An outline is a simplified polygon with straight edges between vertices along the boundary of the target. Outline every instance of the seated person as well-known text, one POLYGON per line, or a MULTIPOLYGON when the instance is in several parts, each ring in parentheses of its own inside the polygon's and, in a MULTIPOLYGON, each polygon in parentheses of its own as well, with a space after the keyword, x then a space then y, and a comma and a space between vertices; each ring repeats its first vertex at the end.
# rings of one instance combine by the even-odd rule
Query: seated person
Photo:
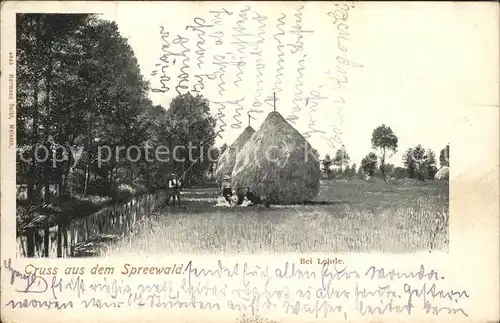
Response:
POLYGON ((223 177, 222 188, 221 194, 226 200, 229 204, 232 194, 232 190, 231 188, 230 177, 227 175, 223 177))
POLYGON ((231 207, 236 206, 238 205, 239 199, 237 193, 236 195, 236 191, 232 191, 232 195, 230 197, 230 203, 231 207))
POLYGON ((238 200, 237 204, 240 205, 241 205, 246 198, 246 191, 244 190, 240 190, 237 194, 238 200))
POLYGON ((230 205, 226 199, 222 196, 219 196, 217 199, 216 207, 217 206, 231 207, 230 206, 230 205))
POLYGON ((254 204, 245 196, 241 204, 242 207, 250 206, 254 204))
POLYGON ((265 207, 269 208, 271 203, 270 202, 268 198, 267 197, 263 197, 262 202, 262 203, 265 207))
POLYGON ((245 197, 255 205, 258 205, 262 203, 260 196, 256 195, 255 193, 251 192, 249 187, 246 187, 245 190, 245 197))

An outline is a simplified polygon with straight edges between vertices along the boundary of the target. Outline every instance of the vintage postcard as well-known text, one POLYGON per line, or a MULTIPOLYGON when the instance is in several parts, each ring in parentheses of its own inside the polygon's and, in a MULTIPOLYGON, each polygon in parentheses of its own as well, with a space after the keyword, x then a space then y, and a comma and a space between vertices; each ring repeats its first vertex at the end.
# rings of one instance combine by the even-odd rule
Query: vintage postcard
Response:
POLYGON ((499 7, 497 3, 449 2, 163 2, 7 1, 1 4, 1 322, 280 322, 499 322, 499 7))

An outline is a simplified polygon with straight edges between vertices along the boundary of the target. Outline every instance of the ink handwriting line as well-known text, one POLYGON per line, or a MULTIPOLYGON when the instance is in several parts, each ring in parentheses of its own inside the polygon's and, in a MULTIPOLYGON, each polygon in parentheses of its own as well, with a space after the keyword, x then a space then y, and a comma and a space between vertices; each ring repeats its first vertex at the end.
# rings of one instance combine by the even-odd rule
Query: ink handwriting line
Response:
POLYGON ((427 270, 422 264, 417 271, 409 272, 374 266, 369 267, 362 275, 346 266, 331 265, 326 263, 314 270, 288 262, 274 268, 261 267, 247 263, 225 263, 219 259, 215 267, 198 266, 191 260, 185 267, 180 286, 169 279, 151 283, 140 283, 133 285, 122 279, 98 277, 98 281, 87 283, 79 276, 67 279, 52 275, 38 276, 24 273, 14 268, 12 260, 4 260, 4 266, 10 279, 10 285, 16 285, 15 292, 23 296, 19 299, 7 299, 5 305, 13 309, 31 308, 62 310, 79 306, 88 309, 123 308, 127 307, 148 308, 164 308, 195 309, 209 311, 220 311, 223 307, 244 313, 254 314, 272 309, 281 309, 289 315, 307 314, 317 318, 335 317, 347 320, 349 310, 354 310, 364 316, 382 315, 389 313, 408 315, 417 311, 429 315, 455 315, 470 316, 464 308, 455 305, 470 298, 470 293, 463 289, 442 290, 438 284, 443 279, 436 270, 427 270), (295 288, 290 284, 274 286, 275 281, 292 279, 302 281, 299 288, 295 288), (78 301, 64 299, 68 292, 75 293, 78 301), (363 287, 363 281, 377 281, 381 283, 363 287), (37 296, 44 293, 52 299, 41 299, 37 296), (353 282, 343 286, 342 282, 353 282), (216 297, 217 301, 207 299, 216 297), (18 288, 20 283, 24 288, 18 288))
POLYGON ((259 109, 254 109, 262 106, 260 99, 262 95, 263 88, 262 87, 263 80, 262 79, 263 74, 262 71, 265 67, 263 63, 261 44, 265 41, 264 37, 266 24, 265 25, 266 16, 262 16, 256 12, 256 15, 253 19, 258 21, 259 25, 258 29, 260 32, 256 35, 259 39, 256 44, 253 54, 258 56, 256 65, 257 73, 256 92, 256 96, 254 101, 252 107, 248 113, 250 117, 256 119, 251 115, 254 113, 261 113, 264 111, 259 109))
POLYGON ((282 72, 284 68, 283 66, 284 58, 283 60, 284 54, 283 47, 281 39, 278 36, 282 37, 285 33, 285 32, 281 27, 285 25, 283 19, 287 18, 285 14, 281 13, 281 17, 277 19, 278 23, 275 27, 281 32, 279 32, 274 35, 274 39, 278 42, 277 48, 279 53, 277 63, 278 67, 276 70, 276 80, 275 82, 273 91, 277 93, 281 92, 282 91, 281 86, 282 82, 281 77, 283 76, 283 72, 282 72))

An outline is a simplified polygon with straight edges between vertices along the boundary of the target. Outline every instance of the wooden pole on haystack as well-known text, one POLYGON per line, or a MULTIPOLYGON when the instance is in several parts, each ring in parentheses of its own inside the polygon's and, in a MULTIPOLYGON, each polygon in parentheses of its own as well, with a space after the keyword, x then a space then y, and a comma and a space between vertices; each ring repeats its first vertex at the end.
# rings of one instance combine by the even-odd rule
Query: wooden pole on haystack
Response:
POLYGON ((276 94, 277 93, 273 92, 273 96, 274 104, 273 102, 274 110, 275 112, 276 110, 276 94))
POLYGON ((248 115, 248 126, 250 127, 251 116, 249 112, 248 115))

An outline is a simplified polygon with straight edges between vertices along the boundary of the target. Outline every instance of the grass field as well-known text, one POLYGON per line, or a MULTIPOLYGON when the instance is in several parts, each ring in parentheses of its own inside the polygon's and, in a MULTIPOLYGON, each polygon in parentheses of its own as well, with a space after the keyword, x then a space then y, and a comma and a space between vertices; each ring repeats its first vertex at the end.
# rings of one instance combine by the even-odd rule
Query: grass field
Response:
POLYGON ((345 181, 326 181, 322 183, 321 191, 316 200, 332 202, 327 205, 270 206, 272 208, 248 207, 227 208, 214 206, 217 195, 216 189, 197 189, 184 191, 180 201, 184 203, 179 207, 167 206, 153 214, 135 230, 134 234, 106 247, 100 256, 148 255, 177 253, 192 254, 222 254, 308 252, 387 252, 398 253, 432 249, 447 250, 448 243, 449 185, 447 181, 435 181, 419 182, 407 180, 388 183, 381 181, 370 183, 359 180, 345 181))

